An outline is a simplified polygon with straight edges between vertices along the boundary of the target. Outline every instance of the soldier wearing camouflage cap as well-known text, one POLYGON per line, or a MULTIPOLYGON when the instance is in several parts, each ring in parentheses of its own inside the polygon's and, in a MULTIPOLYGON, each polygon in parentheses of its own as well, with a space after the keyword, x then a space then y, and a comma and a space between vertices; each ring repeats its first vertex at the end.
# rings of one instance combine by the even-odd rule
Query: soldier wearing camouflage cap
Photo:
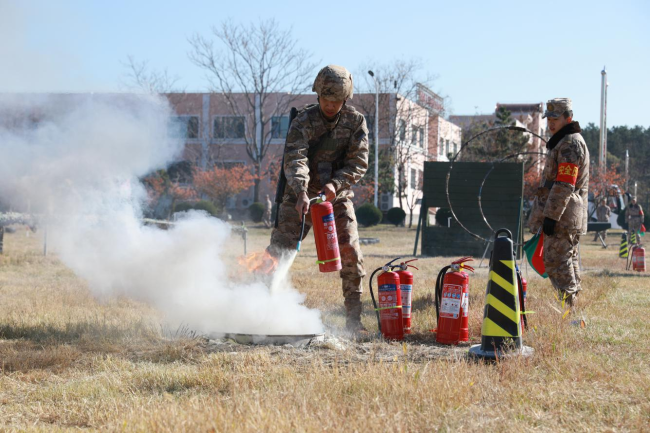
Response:
POLYGON ((643 223, 644 217, 644 213, 642 207, 637 202, 636 197, 632 197, 631 201, 625 210, 626 214, 626 218, 628 225, 628 239, 633 239, 635 240, 636 245, 640 243, 640 238, 639 233, 641 230, 641 226, 643 223), (635 234, 634 238, 631 237, 633 232, 635 234))
MULTIPOLYGON (((598 222, 610 222, 611 210, 607 203, 607 198, 602 198, 596 210, 596 216, 598 222)), ((603 230, 595 234, 594 240, 595 242, 598 238, 600 236, 604 244, 607 238, 607 230, 603 230)), ((606 249, 606 244, 602 247, 606 249)))
POLYGON ((303 240, 312 225, 309 213, 309 199, 322 192, 333 205, 342 265, 340 273, 346 312, 346 327, 353 332, 365 331, 361 322, 362 305, 361 301, 362 279, 365 275, 363 256, 361 252, 354 208, 351 200, 353 193, 350 188, 362 178, 368 168, 368 131, 364 116, 345 103, 353 96, 353 77, 345 67, 330 65, 320 70, 313 84, 313 90, 318 96, 318 104, 308 106, 301 110, 293 121, 287 135, 284 158, 284 170, 289 187, 280 206, 277 228, 272 231, 270 245, 267 249, 271 255, 278 257, 285 251, 294 250, 299 237, 302 215, 307 215, 303 240))
POLYGON ((544 170, 528 223, 530 229, 533 233, 544 232, 544 264, 551 283, 559 292, 564 302, 573 307, 581 287, 581 281, 578 257, 578 248, 580 236, 586 233, 587 225, 589 166, 589 153, 578 122, 573 121, 572 101, 567 98, 557 98, 548 101, 543 117, 547 118, 548 128, 552 136, 546 144, 547 152, 544 170))

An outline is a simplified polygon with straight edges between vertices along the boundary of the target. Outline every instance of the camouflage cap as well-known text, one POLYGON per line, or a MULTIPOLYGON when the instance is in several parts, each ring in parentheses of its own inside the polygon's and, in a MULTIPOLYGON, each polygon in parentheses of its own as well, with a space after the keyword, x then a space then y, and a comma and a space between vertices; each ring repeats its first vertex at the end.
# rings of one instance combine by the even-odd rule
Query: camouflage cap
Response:
POLYGON ((334 65, 328 65, 320 70, 314 82, 312 90, 318 94, 318 96, 331 101, 344 101, 348 99, 352 99, 353 93, 353 82, 352 75, 345 67, 334 65))
POLYGON ((554 98, 554 99, 547 101, 547 107, 545 112, 543 118, 549 117, 553 118, 557 118, 563 115, 567 111, 572 110, 572 102, 570 98, 554 98))

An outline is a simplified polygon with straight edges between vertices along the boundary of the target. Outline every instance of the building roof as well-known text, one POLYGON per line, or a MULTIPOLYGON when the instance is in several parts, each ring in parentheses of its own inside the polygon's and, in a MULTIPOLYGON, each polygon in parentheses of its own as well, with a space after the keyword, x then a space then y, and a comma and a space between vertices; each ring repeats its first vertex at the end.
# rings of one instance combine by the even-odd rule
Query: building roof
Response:
POLYGON ((543 103, 497 103, 496 108, 503 107, 512 113, 530 113, 543 112, 543 103))

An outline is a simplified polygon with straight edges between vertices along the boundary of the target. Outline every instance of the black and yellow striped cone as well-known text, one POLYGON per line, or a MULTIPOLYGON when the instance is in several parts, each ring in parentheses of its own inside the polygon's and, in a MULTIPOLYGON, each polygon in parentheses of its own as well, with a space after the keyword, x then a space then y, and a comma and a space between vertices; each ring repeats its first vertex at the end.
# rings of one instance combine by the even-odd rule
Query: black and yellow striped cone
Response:
POLYGON ((514 354, 526 356, 532 355, 533 349, 523 345, 521 333, 519 295, 519 288, 517 283, 513 250, 512 233, 506 229, 501 229, 496 232, 490 263, 490 270, 486 296, 481 344, 472 346, 469 351, 470 356, 481 358, 494 359, 514 354), (501 232, 508 235, 500 238, 501 232))
POLYGON ((637 236, 636 231, 632 231, 630 234, 630 239, 629 244, 632 245, 638 244, 637 243, 637 236))
POLYGON ((622 258, 627 258, 628 256, 628 248, 627 235, 625 232, 622 234, 619 252, 619 257, 622 258))

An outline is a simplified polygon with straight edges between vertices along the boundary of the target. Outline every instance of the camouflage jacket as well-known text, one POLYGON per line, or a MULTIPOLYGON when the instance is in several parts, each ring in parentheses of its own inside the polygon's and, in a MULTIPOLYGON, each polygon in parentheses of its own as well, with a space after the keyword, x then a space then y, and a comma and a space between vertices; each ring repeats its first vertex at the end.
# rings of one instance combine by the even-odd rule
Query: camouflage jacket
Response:
POLYGON ((596 211, 597 219, 600 222, 608 222, 610 218, 611 212, 609 206, 600 204, 602 205, 599 205, 596 211))
POLYGON ((358 182, 364 175, 368 167, 368 131, 364 116, 351 107, 344 105, 336 120, 329 122, 322 116, 319 105, 311 105, 301 110, 293 121, 287 136, 284 158, 284 169, 288 184, 292 190, 286 193, 294 196, 306 190, 310 198, 316 195, 330 181, 336 189, 336 199, 354 197, 350 187, 358 182))
POLYGON ((629 205, 626 209, 626 217, 629 222, 632 218, 634 218, 639 219, 643 217, 643 211, 641 205, 637 204, 635 205, 629 205))
POLYGON ((573 133, 564 136, 554 148, 548 151, 540 186, 536 195, 528 224, 529 229, 536 234, 542 225, 545 217, 558 221, 557 227, 563 229, 585 235, 587 229, 588 207, 589 153, 586 144, 580 133, 573 133))

